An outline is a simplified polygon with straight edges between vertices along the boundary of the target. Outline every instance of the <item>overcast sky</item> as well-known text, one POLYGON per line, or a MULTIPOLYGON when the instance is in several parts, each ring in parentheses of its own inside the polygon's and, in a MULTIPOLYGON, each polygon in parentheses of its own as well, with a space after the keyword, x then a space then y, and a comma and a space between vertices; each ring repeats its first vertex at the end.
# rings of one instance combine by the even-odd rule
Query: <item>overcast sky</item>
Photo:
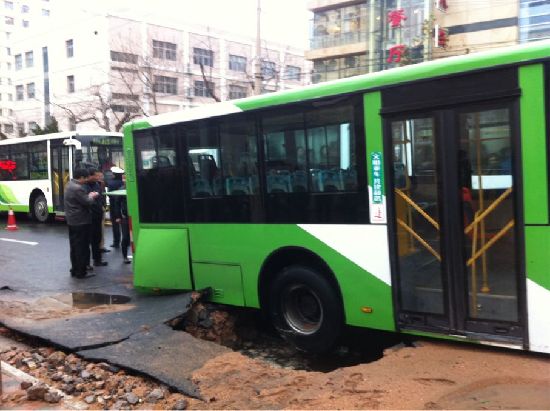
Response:
MULTIPOLYGON (((147 0, 143 1, 129 0, 81 0, 79 8, 95 12, 100 11, 100 8, 117 12, 129 11, 140 14, 156 14, 183 21, 217 28, 239 34, 250 36, 255 36, 256 30, 256 10, 257 0, 147 0)), ((305 9, 307 0, 261 0, 262 16, 262 38, 296 47, 308 48, 309 24, 310 13, 305 9)))

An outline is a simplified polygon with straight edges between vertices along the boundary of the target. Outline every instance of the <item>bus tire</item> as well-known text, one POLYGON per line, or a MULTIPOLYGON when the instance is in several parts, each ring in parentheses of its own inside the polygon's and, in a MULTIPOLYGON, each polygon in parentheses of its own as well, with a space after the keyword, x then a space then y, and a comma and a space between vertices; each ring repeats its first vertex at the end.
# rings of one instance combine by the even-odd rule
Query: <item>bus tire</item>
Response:
POLYGON ((295 347, 303 351, 314 353, 321 353, 329 351, 336 343, 342 331, 344 320, 343 308, 339 294, 332 283, 324 276, 312 269, 304 266, 293 265, 285 268, 274 279, 270 286, 269 305, 269 316, 274 326, 284 339, 291 342, 295 347))
POLYGON ((48 221, 50 216, 49 215, 47 201, 43 194, 37 194, 32 202, 32 207, 31 212, 33 219, 39 222, 44 223, 48 221))

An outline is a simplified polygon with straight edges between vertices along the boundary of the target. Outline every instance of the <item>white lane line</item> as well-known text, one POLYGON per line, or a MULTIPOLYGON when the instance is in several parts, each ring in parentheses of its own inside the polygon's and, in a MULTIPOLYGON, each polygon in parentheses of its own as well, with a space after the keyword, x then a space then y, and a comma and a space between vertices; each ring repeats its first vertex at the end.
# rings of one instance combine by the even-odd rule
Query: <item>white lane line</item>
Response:
POLYGON ((38 242, 34 242, 17 240, 6 238, 0 238, 1 241, 11 242, 20 243, 33 246, 40 244, 38 242))

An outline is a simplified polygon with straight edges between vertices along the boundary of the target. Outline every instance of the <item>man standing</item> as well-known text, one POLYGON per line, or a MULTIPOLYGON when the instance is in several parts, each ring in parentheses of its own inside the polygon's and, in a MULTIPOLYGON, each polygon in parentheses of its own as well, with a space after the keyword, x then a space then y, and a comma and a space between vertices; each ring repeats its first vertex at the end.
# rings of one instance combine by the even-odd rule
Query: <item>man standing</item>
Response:
POLYGON ((99 192, 93 192, 87 193, 84 187, 86 183, 89 174, 87 169, 75 169, 73 176, 74 177, 68 184, 64 193, 64 201, 65 217, 69 230, 71 269, 71 275, 78 278, 85 278, 86 274, 86 267, 89 261, 89 251, 91 220, 91 215, 90 210, 95 198, 99 197, 99 192))
MULTIPOLYGON (((120 224, 113 216, 113 211, 117 206, 118 196, 112 196, 109 198, 110 202, 110 219, 112 224, 113 238, 113 242, 110 247, 113 248, 120 248, 121 233, 121 229, 120 224)), ((113 178, 109 180, 107 186, 109 192, 118 190, 122 188, 123 184, 122 177, 124 170, 119 167, 115 166, 110 168, 113 174, 113 178)))
MULTIPOLYGON (((107 262, 102 261, 102 255, 100 243, 102 238, 103 220, 105 200, 103 194, 95 197, 90 209, 91 209, 91 228, 90 243, 92 251, 93 265, 96 266, 107 266, 107 262)), ((100 182, 101 178, 101 172, 96 169, 93 168, 89 169, 88 186, 88 192, 94 192, 101 193, 102 190, 100 182)))

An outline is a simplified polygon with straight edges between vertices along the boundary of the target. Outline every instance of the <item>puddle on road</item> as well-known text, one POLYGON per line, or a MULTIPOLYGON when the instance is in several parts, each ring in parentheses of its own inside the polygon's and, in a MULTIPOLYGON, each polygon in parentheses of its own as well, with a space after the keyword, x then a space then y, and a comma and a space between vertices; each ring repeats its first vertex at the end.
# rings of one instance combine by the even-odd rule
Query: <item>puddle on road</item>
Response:
POLYGON ((398 345, 409 345, 408 341, 402 336, 391 333, 385 333, 362 329, 348 328, 339 345, 334 351, 321 355, 308 354, 297 350, 288 342, 282 339, 264 319, 259 311, 219 305, 208 303, 198 303, 184 316, 176 318, 168 323, 173 329, 185 331, 196 337, 223 345, 251 358, 261 360, 282 368, 308 371, 329 372, 339 368, 377 361, 382 358, 385 349, 398 345))
POLYGON ((72 301, 72 305, 74 308, 85 309, 91 308, 102 305, 106 305, 125 304, 131 301, 130 297, 122 295, 115 295, 99 293, 75 292, 71 293, 72 301))

